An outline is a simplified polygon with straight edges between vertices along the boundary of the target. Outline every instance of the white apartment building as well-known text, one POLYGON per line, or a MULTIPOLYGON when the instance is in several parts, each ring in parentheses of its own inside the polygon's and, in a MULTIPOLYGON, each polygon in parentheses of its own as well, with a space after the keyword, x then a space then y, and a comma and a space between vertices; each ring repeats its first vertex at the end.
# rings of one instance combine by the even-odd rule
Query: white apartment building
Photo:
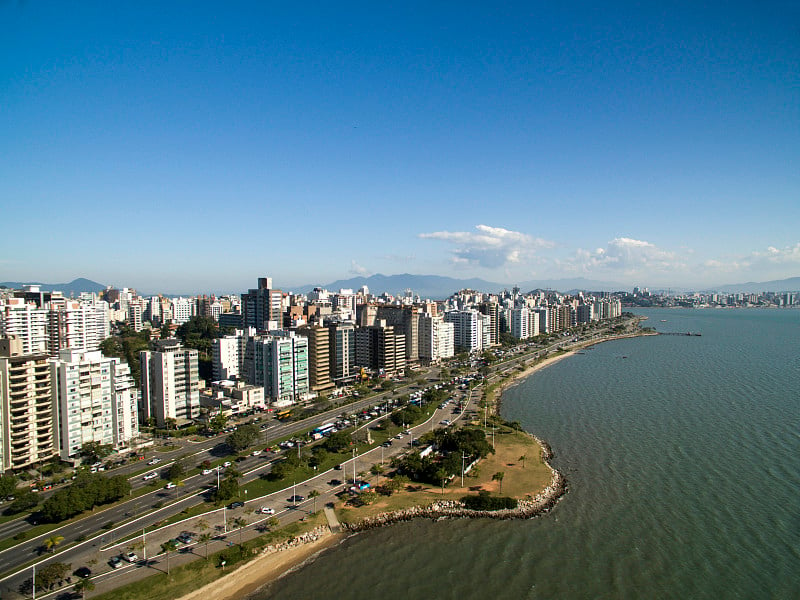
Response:
POLYGON ((27 304, 23 298, 8 298, 0 306, 0 336, 17 336, 22 344, 22 354, 48 353, 49 345, 48 327, 49 323, 49 310, 45 308, 38 308, 33 304, 27 304))
POLYGON ((527 339, 531 336, 530 331, 530 314, 527 308, 523 307, 521 308, 515 308, 510 310, 510 332, 512 336, 521 340, 527 339))
POLYGON ((449 358, 455 355, 454 335, 455 327, 453 323, 444 321, 444 317, 440 315, 433 316, 427 313, 419 316, 419 359, 425 362, 436 362, 442 359, 449 358))
POLYGON ((289 333, 285 335, 270 335, 252 339, 255 382, 253 384, 263 386, 265 399, 269 399, 277 406, 285 406, 307 398, 310 392, 309 353, 307 338, 289 333))
POLYGON ((243 332, 237 330, 236 335, 230 335, 212 340, 212 376, 215 381, 235 379, 241 375, 240 367, 242 362, 243 357, 240 353, 242 346, 243 332))
POLYGON ((172 322, 179 325, 184 323, 190 320, 194 313, 195 304, 191 299, 185 298, 177 298, 172 300, 172 322))
POLYGON ((113 385, 111 359, 103 357, 101 351, 90 351, 66 349, 60 351, 57 359, 51 362, 53 384, 52 388, 53 400, 58 406, 59 421, 60 452, 61 458, 65 460, 78 456, 84 443, 97 442, 104 445, 114 445, 113 385))
POLYGON ((173 419, 179 422, 185 422, 199 416, 199 389, 198 356, 197 350, 183 348, 179 341, 172 339, 153 342, 154 351, 140 351, 142 403, 142 419, 155 418, 157 426, 164 426, 167 419, 173 419))
POLYGON ((454 327, 454 343, 457 350, 469 352, 480 350, 483 348, 484 336, 481 314, 476 310, 470 308, 465 310, 453 310, 445 312, 444 317, 445 322, 453 323, 454 327))
POLYGON ((136 386, 130 370, 130 365, 118 358, 111 358, 112 382, 113 443, 116 448, 128 447, 133 439, 139 437, 138 410, 140 397, 140 393, 136 386))

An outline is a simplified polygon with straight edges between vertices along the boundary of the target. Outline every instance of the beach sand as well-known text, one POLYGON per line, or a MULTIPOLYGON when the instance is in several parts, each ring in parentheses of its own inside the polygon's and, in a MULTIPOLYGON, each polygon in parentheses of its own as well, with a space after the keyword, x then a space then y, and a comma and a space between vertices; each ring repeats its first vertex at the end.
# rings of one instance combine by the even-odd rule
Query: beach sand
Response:
POLYGON ((303 564, 322 551, 337 544, 344 538, 344 534, 334 534, 329 531, 313 542, 277 552, 265 554, 237 568, 228 574, 183 597, 179 600, 239 600, 303 564))

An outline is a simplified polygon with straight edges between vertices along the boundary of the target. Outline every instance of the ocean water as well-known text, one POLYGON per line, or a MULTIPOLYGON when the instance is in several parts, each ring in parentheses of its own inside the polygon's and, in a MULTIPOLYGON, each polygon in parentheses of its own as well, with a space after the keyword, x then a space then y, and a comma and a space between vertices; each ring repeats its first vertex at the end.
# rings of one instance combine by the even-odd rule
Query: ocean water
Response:
POLYGON ((565 598, 747 598, 800 598, 800 310, 655 310, 640 310, 659 331, 697 331, 702 337, 660 336, 608 342, 548 367, 510 389, 504 396, 502 414, 552 443, 555 464, 568 478, 569 492, 551 513, 528 521, 461 520, 438 522, 416 521, 354 536, 308 565, 253 595, 254 599, 338 598, 476 599, 565 598))

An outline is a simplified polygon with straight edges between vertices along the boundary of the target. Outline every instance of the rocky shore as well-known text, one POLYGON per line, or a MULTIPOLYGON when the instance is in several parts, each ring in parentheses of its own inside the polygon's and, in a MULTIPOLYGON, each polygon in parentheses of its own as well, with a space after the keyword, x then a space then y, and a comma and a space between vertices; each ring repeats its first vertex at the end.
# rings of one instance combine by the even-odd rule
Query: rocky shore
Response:
POLYGON ((468 518, 521 519, 533 518, 549 511, 567 491, 567 483, 565 477, 548 463, 553 455, 551 447, 536 436, 532 436, 542 448, 542 458, 552 472, 551 482, 540 493, 518 500, 517 508, 492 511, 467 509, 459 500, 443 500, 434 502, 426 506, 416 506, 401 510, 381 513, 353 523, 342 523, 342 530, 350 532, 358 532, 385 526, 418 518, 429 518, 433 520, 439 520, 443 518, 468 518))

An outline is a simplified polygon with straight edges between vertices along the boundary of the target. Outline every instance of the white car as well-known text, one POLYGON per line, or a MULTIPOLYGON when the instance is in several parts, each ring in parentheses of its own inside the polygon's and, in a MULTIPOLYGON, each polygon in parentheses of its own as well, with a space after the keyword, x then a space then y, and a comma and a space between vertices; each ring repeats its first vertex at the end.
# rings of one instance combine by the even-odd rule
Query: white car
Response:
POLYGON ((162 461, 161 460, 160 458, 155 457, 149 461, 148 464, 149 465, 153 465, 157 464, 162 461))
POLYGON ((252 452, 252 456, 258 456, 263 452, 260 450, 255 450, 252 452))
POLYGON ((208 475, 214 472, 213 471, 212 469, 203 469, 202 474, 203 475, 208 475))
POLYGON ((158 476, 158 474, 154 472, 151 472, 142 477, 144 481, 149 480, 154 478, 158 476))
POLYGON ((170 483, 167 483, 164 489, 172 489, 176 487, 176 484, 172 482, 168 482, 170 483))
POLYGON ((275 510, 273 508, 267 507, 262 507, 258 509, 258 513, 262 514, 273 515, 275 514, 275 510))
POLYGON ((139 560, 137 555, 133 552, 130 552, 122 556, 123 559, 130 563, 133 563, 139 560))
POLYGON ((225 468, 230 467, 232 463, 230 461, 226 461, 221 465, 225 468))

